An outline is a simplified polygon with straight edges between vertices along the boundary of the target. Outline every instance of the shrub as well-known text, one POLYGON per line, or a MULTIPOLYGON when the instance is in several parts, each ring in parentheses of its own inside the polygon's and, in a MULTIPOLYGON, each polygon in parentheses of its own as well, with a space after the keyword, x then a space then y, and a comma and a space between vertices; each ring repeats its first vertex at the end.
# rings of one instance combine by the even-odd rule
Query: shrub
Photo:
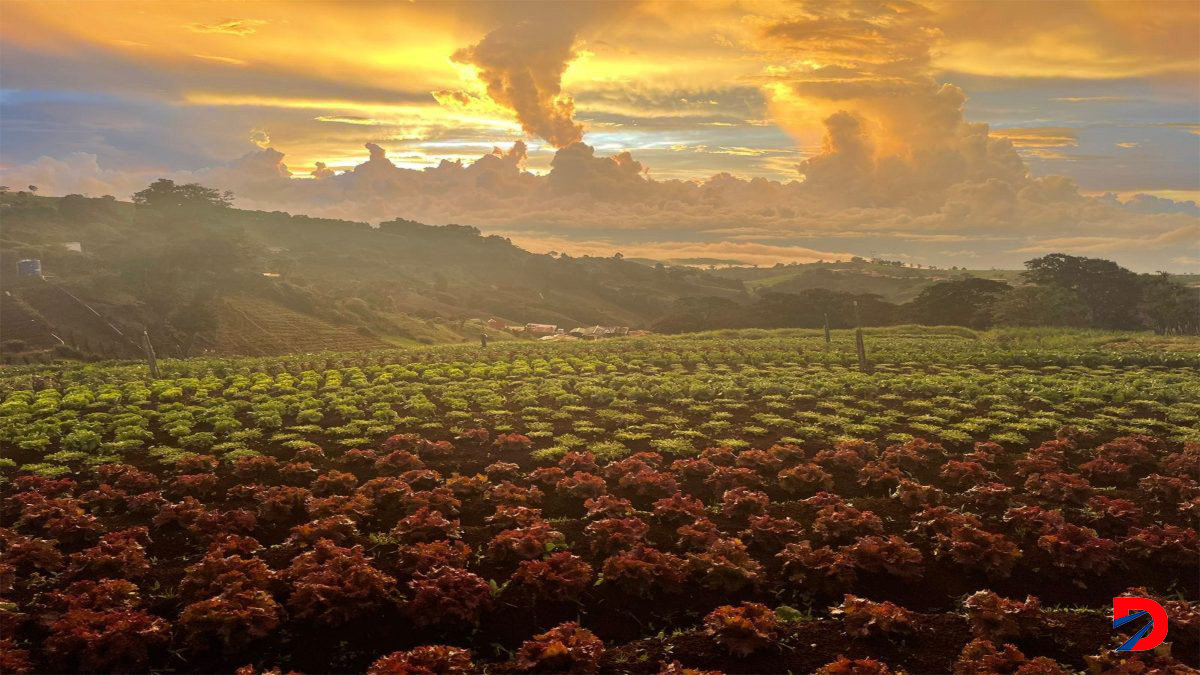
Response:
POLYGON ((914 628, 912 624, 913 616, 909 611, 890 602, 877 603, 851 595, 845 594, 842 605, 830 609, 831 613, 842 618, 845 631, 851 635, 864 637, 877 634, 884 635, 912 632, 914 628))
POLYGON ((581 627, 576 622, 562 624, 523 643, 515 656, 513 667, 522 672, 561 673, 593 673, 597 671, 605 650, 603 642, 590 631, 581 627))
POLYGON ((719 607, 707 615, 704 621, 705 633, 735 656, 744 657, 764 648, 772 646, 780 633, 780 627, 774 612, 763 604, 746 602, 738 606, 725 606, 719 607))
POLYGON ((373 662, 367 671, 368 675, 468 675, 476 671, 469 650, 443 645, 426 645, 406 651, 398 651, 382 657, 373 662))

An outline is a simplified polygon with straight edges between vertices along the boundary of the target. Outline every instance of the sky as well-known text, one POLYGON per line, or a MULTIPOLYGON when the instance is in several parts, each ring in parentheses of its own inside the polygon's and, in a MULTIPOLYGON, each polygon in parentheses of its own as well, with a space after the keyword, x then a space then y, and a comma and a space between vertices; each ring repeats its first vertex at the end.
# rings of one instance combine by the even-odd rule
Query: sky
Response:
POLYGON ((0 2, 0 181, 15 188, 37 184, 40 194, 130 195, 160 176, 232 190, 239 206, 378 222, 395 218, 475 225, 533 250, 675 259, 705 257, 759 265, 870 256, 945 267, 1012 267, 1049 251, 1110 258, 1138 271, 1200 271, 1200 1, 857 1, 358 2, 231 2, 4 0, 0 2))

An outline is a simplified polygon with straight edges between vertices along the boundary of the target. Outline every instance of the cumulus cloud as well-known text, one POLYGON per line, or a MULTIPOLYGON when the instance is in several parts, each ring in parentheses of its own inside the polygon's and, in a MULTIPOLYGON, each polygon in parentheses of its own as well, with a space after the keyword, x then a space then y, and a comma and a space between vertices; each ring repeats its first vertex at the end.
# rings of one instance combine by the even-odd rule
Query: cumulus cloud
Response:
MULTIPOLYGON (((452 55, 454 61, 475 66, 490 98, 495 102, 512 110, 526 132, 543 139, 557 147, 565 147, 582 139, 583 127, 573 120, 574 101, 562 92, 561 81, 567 66, 576 56, 573 46, 575 36, 573 31, 527 21, 504 26, 489 33, 477 44, 459 50, 452 55)), ((467 92, 441 91, 434 94, 440 102, 454 102, 463 107, 471 106, 472 98, 467 92)))

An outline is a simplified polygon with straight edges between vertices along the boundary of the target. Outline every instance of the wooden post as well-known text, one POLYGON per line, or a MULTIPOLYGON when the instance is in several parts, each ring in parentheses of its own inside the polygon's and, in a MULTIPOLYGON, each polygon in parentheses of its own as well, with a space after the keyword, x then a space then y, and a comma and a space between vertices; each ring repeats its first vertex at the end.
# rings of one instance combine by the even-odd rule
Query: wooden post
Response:
POLYGON ((854 305, 855 323, 856 327, 855 336, 857 356, 860 370, 865 372, 868 368, 864 341, 860 318, 858 302, 856 299, 854 305))
POLYGON ((824 315, 824 335, 826 344, 831 344, 831 334, 828 316, 827 311, 824 315))
POLYGON ((142 345, 152 378, 157 379, 160 377, 154 349, 147 331, 143 330, 142 345))

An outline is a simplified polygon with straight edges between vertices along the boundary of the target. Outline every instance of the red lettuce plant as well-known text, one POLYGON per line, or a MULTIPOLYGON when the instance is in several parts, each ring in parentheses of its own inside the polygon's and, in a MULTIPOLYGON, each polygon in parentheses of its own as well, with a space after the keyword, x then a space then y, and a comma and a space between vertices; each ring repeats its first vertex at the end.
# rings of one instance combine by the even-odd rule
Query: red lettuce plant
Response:
POLYGON ((789 543, 798 540, 802 535, 802 526, 796 521, 789 517, 780 518, 765 515, 761 516, 751 516, 748 520, 748 528, 742 532, 740 536, 758 549, 772 552, 777 551, 789 543))
POLYGON ((1060 510, 1048 510, 1038 506, 1029 505, 1027 506, 1008 508, 1003 517, 1003 521, 1009 525, 1018 536, 1028 538, 1055 531, 1066 524, 1065 519, 1060 510))
POLYGON ((923 558, 920 551, 910 545, 898 535, 891 535, 886 538, 872 535, 861 537, 851 545, 843 548, 842 552, 858 570, 873 573, 889 574, 896 577, 913 579, 921 576, 923 558))
POLYGON ((517 671, 524 672, 553 673, 593 673, 597 672, 605 650, 603 642, 590 631, 581 627, 576 622, 562 624, 523 643, 517 653, 512 665, 517 671))
POLYGON ((528 527, 543 522, 541 509, 518 506, 502 506, 497 507, 496 511, 485 519, 488 524, 495 525, 505 528, 515 528, 528 527))
POLYGON ((816 675, 891 675, 892 671, 886 664, 869 658, 853 659, 841 655, 834 661, 822 667, 815 671, 816 675))
POLYGON ((517 561, 538 558, 558 548, 565 547, 565 536, 543 522, 529 527, 505 530, 497 534, 488 545, 488 556, 497 561, 517 561))
POLYGON ((762 649, 774 646, 781 632, 779 623, 773 611, 761 603, 745 602, 737 606, 721 606, 709 613, 704 619, 705 633, 735 656, 744 657, 762 649))
POLYGON ((126 508, 128 496, 126 492, 105 483, 80 495, 79 500, 90 512, 111 515, 117 513, 126 508))
POLYGON ((674 461, 670 467, 671 471, 686 481, 702 481, 708 477, 716 470, 717 466, 712 462, 707 459, 699 458, 688 458, 674 461))
POLYGON ((1134 528, 1129 536, 1121 542, 1121 549, 1127 554, 1159 564, 1173 564, 1192 570, 1200 569, 1200 537, 1194 529, 1176 526, 1169 525, 1152 525, 1142 528, 1134 528))
POLYGON ((364 555, 362 546, 340 547, 326 540, 316 542, 314 549, 297 556, 282 574, 283 578, 293 585, 288 604, 298 619, 310 618, 327 625, 338 625, 362 613, 373 611, 392 600, 395 579, 373 567, 364 555))
POLYGON ((993 640, 1021 637, 1035 632, 1045 624, 1046 618, 1041 609, 1040 601, 1030 594, 1023 602, 1006 599, 988 590, 981 590, 966 598, 963 602, 973 632, 977 637, 993 640))
POLYGON ((691 521, 704 516, 706 512, 705 506, 699 499, 681 492, 677 492, 671 496, 656 501, 652 506, 652 513, 656 520, 667 523, 681 523, 691 521))
POLYGON ((392 529, 392 535, 404 543, 411 543, 460 538, 462 533, 459 521, 446 518, 441 512, 433 510, 427 507, 422 507, 414 513, 398 521, 397 525, 392 529))
POLYGON ((288 486, 275 486, 267 489, 255 495, 257 503, 257 514, 262 520, 273 523, 283 523, 304 517, 307 513, 305 502, 311 495, 310 491, 305 488, 288 486))
POLYGON ((857 472, 858 484, 876 491, 888 491, 897 487, 907 474, 898 466, 890 460, 882 459, 868 462, 857 472))
POLYGON ((841 605, 830 610, 833 615, 842 617, 844 629, 849 635, 866 637, 873 635, 890 635, 900 633, 908 633, 914 630, 912 613, 890 602, 882 602, 878 603, 851 595, 846 594, 841 605))
POLYGON ((124 577, 134 579, 144 576, 150 571, 150 563, 146 555, 145 545, 150 541, 147 528, 142 526, 105 534, 95 546, 73 554, 69 558, 69 572, 72 576, 98 578, 124 577))
POLYGON ((311 488, 314 495, 322 496, 333 495, 346 495, 354 491, 358 483, 358 479, 353 473, 332 470, 323 474, 318 475, 314 481, 311 488))
POLYGON ((593 554, 601 556, 628 549, 641 542, 649 531, 649 526, 639 518, 631 517, 619 519, 612 518, 593 521, 587 525, 584 531, 589 540, 590 549, 593 554))
POLYGON ((763 487, 765 481, 758 473, 743 467, 730 467, 718 466, 704 481, 704 485, 711 490, 713 494, 720 495, 728 490, 740 487, 748 489, 757 489, 763 487))
POLYGON ((589 473, 597 473, 600 469, 593 455, 589 452, 568 452, 559 459, 558 466, 567 472, 572 473, 578 471, 589 473))
POLYGON ((742 487, 737 487, 724 492, 722 498, 722 514, 730 518, 744 519, 750 516, 764 514, 769 504, 769 498, 764 492, 752 491, 742 487))
POLYGON ((866 534, 879 534, 883 532, 882 520, 872 511, 862 511, 850 506, 833 504, 819 509, 812 526, 813 536, 820 541, 829 542, 845 541, 866 534))
POLYGON ((648 546, 640 545, 627 552, 612 556, 605 560, 602 570, 604 582, 613 584, 625 592, 648 598, 654 592, 672 592, 680 589, 686 577, 684 560, 671 554, 663 552, 648 546))
POLYGON ((287 540, 286 544, 299 549, 310 548, 316 545, 318 541, 325 540, 340 546, 350 544, 359 539, 360 534, 354 521, 347 516, 331 516, 293 527, 287 540))
POLYGON ((783 573, 787 579, 800 587, 811 587, 823 592, 832 592, 851 584, 858 578, 854 564, 844 553, 836 552, 829 546, 814 548, 810 541, 802 541, 797 543, 789 544, 775 557, 781 561, 783 573))
POLYGON ((544 495, 542 491, 536 487, 523 487, 506 480, 491 487, 487 493, 487 499, 498 505, 521 506, 535 506, 541 503, 544 495))
POLYGON ((1028 493, 1053 502, 1081 504, 1085 503, 1092 493, 1092 486, 1087 480, 1078 475, 1058 472, 1059 473, 1046 473, 1030 475, 1025 482, 1024 489, 1028 493))
POLYGON ((834 486, 833 476, 816 463, 804 463, 778 472, 778 482, 781 488, 792 494, 805 494, 831 490, 834 486))
POLYGON ((178 588, 178 595, 187 600, 198 600, 212 597, 232 588, 267 590, 276 577, 275 572, 269 568, 263 560, 253 555, 260 547, 254 539, 239 537, 230 537, 211 546, 209 552, 200 560, 187 568, 178 588))
POLYGON ((192 474, 183 474, 175 476, 168 487, 168 492, 174 496, 186 496, 205 497, 211 495, 217 487, 218 479, 214 473, 194 473, 192 474))
POLYGON ((478 445, 483 445, 488 443, 491 439, 490 432, 486 429, 480 428, 466 429, 460 434, 455 439, 478 445))
POLYGON ((1103 458, 1099 458, 1079 465, 1078 471, 1093 483, 1116 486, 1128 483, 1131 479, 1129 465, 1103 458))
POLYGON ((1097 495, 1088 500, 1088 510, 1094 513, 1098 520, 1105 520, 1127 525, 1138 521, 1141 516, 1141 509, 1133 502, 1126 499, 1114 498, 1103 495, 1097 495))
POLYGON ((125 610, 115 611, 98 611, 87 609, 71 609, 49 626, 50 634, 43 645, 47 656, 65 670, 77 670, 87 672, 109 671, 126 672, 146 670, 150 664, 152 652, 166 646, 170 640, 170 624, 165 620, 142 611, 125 610))
POLYGON ((1200 496, 1200 483, 1185 476, 1171 477, 1156 474, 1152 474, 1138 481, 1138 487, 1140 491, 1164 504, 1176 504, 1200 496))
POLYGON ((24 536, 5 528, 0 528, 0 563, 10 565, 20 574, 27 575, 34 571, 47 572, 55 572, 63 566, 63 557, 55 541, 24 536))
POLYGON ((476 671, 470 652, 464 649, 442 645, 418 646, 411 650, 394 652, 375 660, 367 670, 367 675, 469 675, 476 671))
POLYGON ((417 491, 402 497, 403 507, 407 513, 413 513, 422 508, 438 511, 449 517, 458 516, 462 503, 450 489, 444 486, 440 486, 427 490, 417 491))
POLYGON ((335 516, 345 516, 356 522, 362 522, 371 516, 376 510, 373 501, 364 495, 360 494, 352 495, 333 495, 325 497, 311 497, 306 500, 305 504, 308 515, 314 518, 325 518, 335 516))
POLYGON ((651 470, 644 470, 622 475, 618 478, 618 484, 621 489, 632 495, 651 499, 663 497, 672 494, 678 490, 678 485, 675 479, 670 473, 651 470))
POLYGON ((978 462, 968 461, 949 460, 943 464, 939 476, 950 485, 960 489, 983 482, 990 482, 997 479, 996 475, 978 462))
POLYGON ((484 468, 484 472, 489 479, 494 482, 498 482, 504 480, 518 480, 522 474, 521 468, 518 464, 510 462, 496 461, 484 468))
POLYGON ((748 449, 738 454, 735 461, 735 466, 748 468, 769 476, 778 474, 783 465, 783 459, 767 451, 755 449, 748 449))
POLYGON ((492 589, 484 579, 464 569, 444 567, 433 569, 426 573, 419 573, 408 584, 413 596, 405 606, 410 618, 419 626, 442 624, 476 625, 484 612, 491 608, 493 601, 492 589))
POLYGON ((406 483, 415 491, 430 490, 439 485, 442 481, 442 475, 435 470, 422 468, 420 469, 414 469, 402 472, 399 476, 400 480, 406 483))
POLYGON ((596 498, 606 493, 607 487, 605 480, 597 475, 576 470, 570 477, 566 477, 557 482, 556 489, 566 496, 578 499, 585 499, 596 498))
POLYGON ((692 523, 682 525, 676 530, 679 537, 678 546, 683 549, 701 550, 706 549, 714 542, 721 538, 722 534, 720 530, 712 521, 705 518, 699 518, 692 523))
POLYGON ((1014 489, 1002 483, 992 482, 975 485, 962 494, 968 504, 982 511, 1000 509, 1007 505, 1014 489))
POLYGON ((394 570, 409 577, 419 573, 426 573, 438 567, 465 568, 473 550, 462 541, 434 541, 401 546, 397 549, 394 570))
POLYGON ((184 607, 180 615, 179 624, 185 641, 194 648, 203 649, 216 639, 228 653, 242 648, 254 641, 270 635, 281 623, 282 610, 271 594, 263 590, 235 585, 212 597, 192 603, 184 607))
POLYGON ((532 446, 532 441, 526 436, 514 433, 507 434, 498 434, 493 442, 493 446, 498 449, 504 451, 524 451, 529 450, 532 446))
POLYGON ((268 455, 257 455, 250 457, 242 457, 235 461, 233 467, 234 476, 241 480, 267 481, 277 476, 280 464, 277 459, 268 455))
POLYGON ((591 585, 594 577, 593 568, 579 557, 566 552, 560 552, 549 556, 543 560, 532 560, 522 561, 511 577, 511 588, 516 592, 526 594, 538 599, 544 599, 554 601, 563 601, 576 598, 591 585))
POLYGON ((101 527, 95 517, 85 512, 78 500, 70 497, 48 498, 39 493, 25 492, 14 495, 10 498, 20 504, 20 516, 13 525, 14 529, 22 529, 31 528, 62 543, 78 542, 89 539, 100 531, 101 527))
POLYGON ((384 475, 399 475, 405 472, 424 468, 424 462, 414 453, 404 450, 395 450, 377 459, 374 465, 375 470, 384 475))
POLYGON ((995 577, 1006 578, 1010 576, 1013 568, 1022 555, 1020 549, 1003 535, 990 533, 984 530, 970 526, 954 527, 948 536, 940 533, 936 535, 934 553, 937 558, 948 558, 970 569, 977 569, 995 577))
POLYGON ((1118 547, 1112 540, 1098 537, 1095 530, 1067 523, 1039 537, 1037 546, 1049 554, 1054 565, 1068 570, 1102 574, 1116 561, 1115 553, 1118 547))
POLYGON ((293 461, 284 465, 280 468, 279 473, 283 481, 289 485, 302 486, 309 485, 319 473, 312 463, 308 462, 293 461))
POLYGON ((1025 655, 1012 644, 1004 644, 1002 648, 997 648, 993 642, 978 637, 966 645, 953 666, 955 675, 974 675, 978 673, 1013 673, 1021 675, 1065 675, 1069 672, 1047 657, 1040 657, 1030 660, 1026 659, 1025 655))
POLYGON ((563 469, 556 467, 541 467, 528 473, 528 477, 530 481, 548 490, 553 489, 568 476, 563 469))
POLYGON ((489 486, 487 478, 481 474, 466 476, 458 474, 454 474, 445 480, 443 487, 449 490, 454 497, 460 500, 472 499, 484 494, 489 486))
POLYGON ((633 515, 636 511, 629 500, 613 495, 603 495, 592 499, 585 500, 584 504, 587 519, 608 518, 619 518, 633 515))
POLYGON ((717 539, 702 553, 689 553, 687 557, 688 569, 702 586, 714 590, 733 593, 748 585, 756 584, 760 579, 763 566, 752 558, 741 541, 736 539, 717 539))
POLYGON ((938 488, 902 478, 898 483, 892 494, 900 504, 907 508, 914 509, 937 505, 941 503, 945 494, 938 488))

